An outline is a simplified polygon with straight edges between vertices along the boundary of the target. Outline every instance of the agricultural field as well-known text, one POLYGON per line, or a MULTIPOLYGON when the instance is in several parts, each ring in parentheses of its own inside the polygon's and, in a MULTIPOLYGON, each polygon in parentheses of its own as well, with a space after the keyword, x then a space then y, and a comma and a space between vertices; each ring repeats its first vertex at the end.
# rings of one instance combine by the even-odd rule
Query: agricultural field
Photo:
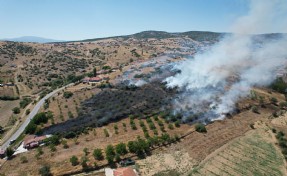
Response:
MULTIPOLYGON (((86 156, 88 160, 87 165, 93 168, 97 164, 96 168, 107 164, 107 160, 96 160, 93 156, 93 150, 97 148, 105 150, 106 146, 110 144, 114 146, 122 142, 127 144, 128 141, 137 140, 139 135, 142 139, 146 139, 147 135, 151 136, 160 136, 163 134, 168 134, 172 137, 175 135, 181 136, 192 128, 188 125, 181 125, 178 127, 171 123, 167 124, 164 119, 153 117, 148 120, 142 120, 126 118, 115 123, 111 123, 106 126, 96 128, 92 128, 75 138, 69 139, 63 139, 60 145, 55 146, 56 150, 52 152, 50 146, 46 147, 42 147, 43 154, 37 157, 38 149, 34 149, 27 153, 20 154, 20 155, 13 159, 13 162, 8 162, 3 165, 0 172, 13 175, 22 175, 24 172, 28 175, 38 175, 35 174, 42 165, 49 164, 51 167, 52 174, 59 175, 65 173, 70 173, 83 170, 81 165, 72 166, 69 160, 72 156, 76 156, 79 158, 85 156, 84 149, 87 148, 88 152, 86 156), (29 161, 26 163, 21 163, 21 156, 25 156, 29 161), (154 127, 149 125, 150 123, 154 124, 154 127), (12 170, 8 168, 14 167, 16 168, 12 170), (26 167, 28 163, 30 167, 26 167)), ((129 153, 121 156, 122 158, 132 156, 136 159, 134 154, 129 153)))
POLYGON ((286 175, 285 160, 277 146, 275 145, 274 136, 269 128, 265 126, 247 133, 242 137, 240 137, 227 144, 207 158, 198 166, 192 171, 190 175, 286 175))

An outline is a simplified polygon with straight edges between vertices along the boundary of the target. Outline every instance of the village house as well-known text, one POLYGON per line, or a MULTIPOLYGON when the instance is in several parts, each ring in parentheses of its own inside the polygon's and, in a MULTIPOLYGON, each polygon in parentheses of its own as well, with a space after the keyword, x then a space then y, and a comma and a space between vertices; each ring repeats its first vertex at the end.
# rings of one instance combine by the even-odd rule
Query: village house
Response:
POLYGON ((92 82, 92 83, 97 82, 101 82, 103 79, 97 76, 98 77, 94 77, 88 78, 90 77, 85 77, 82 81, 83 83, 87 83, 92 82))
POLYGON ((38 136, 34 135, 30 135, 26 137, 23 142, 23 147, 26 149, 31 149, 37 147, 41 144, 45 142, 43 141, 48 137, 44 136, 38 136))
POLYGON ((102 78, 98 77, 92 77, 91 79, 90 77, 90 82, 98 82, 102 81, 102 78))

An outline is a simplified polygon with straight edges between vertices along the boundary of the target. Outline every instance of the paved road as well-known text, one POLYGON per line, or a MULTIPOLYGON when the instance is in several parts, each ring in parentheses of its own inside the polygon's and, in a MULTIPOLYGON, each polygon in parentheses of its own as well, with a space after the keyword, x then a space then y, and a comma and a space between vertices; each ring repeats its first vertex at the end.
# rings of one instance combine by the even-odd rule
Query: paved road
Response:
POLYGON ((44 104, 45 100, 51 97, 58 92, 72 85, 75 85, 72 83, 68 85, 55 90, 52 92, 48 94, 39 101, 37 103, 26 119, 21 125, 15 133, 0 147, 1 149, 6 150, 6 149, 9 145, 9 142, 12 140, 16 140, 24 131, 26 127, 29 123, 32 118, 37 114, 39 110, 42 106, 44 104))

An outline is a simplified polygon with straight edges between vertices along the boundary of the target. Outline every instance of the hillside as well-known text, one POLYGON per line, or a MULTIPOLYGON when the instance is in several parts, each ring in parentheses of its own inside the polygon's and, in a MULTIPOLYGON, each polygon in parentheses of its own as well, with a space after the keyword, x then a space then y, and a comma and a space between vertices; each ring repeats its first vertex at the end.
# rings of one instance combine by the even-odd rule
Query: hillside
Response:
MULTIPOLYGON (((218 121, 201 121, 201 116, 205 111, 187 114, 174 110, 174 102, 179 97, 182 90, 166 86, 165 78, 176 74, 181 71, 172 68, 176 64, 193 58, 195 54, 209 51, 226 33, 219 33, 194 31, 179 33, 171 33, 160 31, 145 31, 131 35, 78 41, 50 43, 0 42, 0 83, 4 85, 0 86, 0 121, 3 128, 0 142, 3 144, 23 122, 38 101, 51 91, 70 83, 74 83, 44 101, 36 120, 31 120, 24 133, 11 146, 14 150, 30 135, 54 135, 49 139, 43 141, 46 145, 30 149, 13 157, 9 160, 0 160, 0 174, 11 175, 38 175, 39 169, 48 165, 53 175, 69 175, 81 173, 85 171, 98 172, 102 175, 101 169, 107 167, 120 167, 119 161, 126 158, 131 158, 137 162, 134 167, 141 175, 239 175, 258 174, 283 175, 287 172, 284 161, 286 140, 279 131, 286 133, 286 99, 284 92, 287 86, 283 79, 279 79, 269 87, 253 87, 250 93, 236 103, 234 112, 225 114, 226 119, 218 121), (114 151, 110 159, 108 155, 111 145, 114 151), (102 152, 103 157, 97 157, 95 153, 102 152), (245 169, 255 166, 250 172, 245 169), (71 162, 76 158, 78 162, 71 162), (221 167, 227 168, 222 171, 221 167)), ((274 40, 282 34, 264 34, 252 36, 257 45, 274 40)), ((231 74, 227 81, 236 82, 239 78, 231 74)), ((205 106, 210 108, 209 103, 205 106)))

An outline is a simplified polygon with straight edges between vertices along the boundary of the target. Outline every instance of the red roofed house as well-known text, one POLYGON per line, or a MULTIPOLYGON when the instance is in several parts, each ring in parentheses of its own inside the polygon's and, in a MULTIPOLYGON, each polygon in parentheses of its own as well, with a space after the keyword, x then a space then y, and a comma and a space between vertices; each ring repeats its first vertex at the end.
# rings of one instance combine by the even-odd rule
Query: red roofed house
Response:
POLYGON ((30 135, 26 137, 23 142, 23 147, 27 149, 31 149, 37 147, 44 142, 44 139, 48 138, 45 136, 38 136, 34 135, 30 135))
POLYGON ((89 82, 98 82, 102 81, 102 78, 98 77, 93 77, 91 78, 90 78, 89 82))
POLYGON ((86 77, 81 81, 84 83, 94 82, 98 82, 102 81, 102 78, 101 78, 97 76, 98 77, 94 77, 88 78, 90 77, 86 77))
POLYGON ((114 176, 137 176, 137 175, 133 169, 129 167, 122 167, 124 168, 119 168, 114 170, 113 172, 114 176))

